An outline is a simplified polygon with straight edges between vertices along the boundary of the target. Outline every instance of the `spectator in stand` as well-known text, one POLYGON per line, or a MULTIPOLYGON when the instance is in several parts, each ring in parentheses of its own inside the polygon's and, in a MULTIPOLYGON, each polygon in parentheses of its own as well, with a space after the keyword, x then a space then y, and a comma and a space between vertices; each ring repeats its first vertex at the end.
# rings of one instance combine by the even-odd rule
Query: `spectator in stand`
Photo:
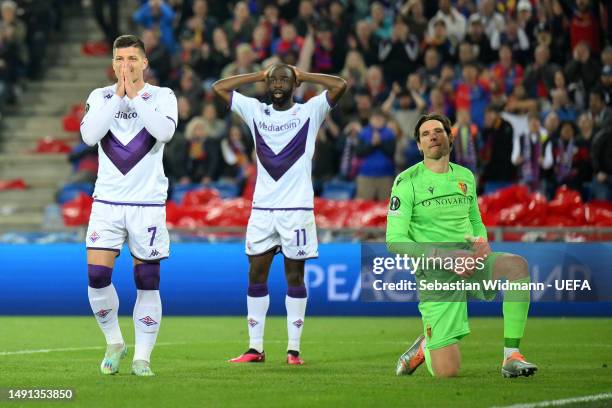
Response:
POLYGON ((554 139, 558 138, 558 134, 561 121, 555 111, 551 111, 545 116, 544 123, 544 127, 547 133, 549 139, 554 139))
POLYGON ((255 56, 255 62, 260 63, 266 59, 270 56, 270 45, 268 41, 268 34, 267 30, 265 26, 260 24, 255 27, 253 34, 253 38, 251 42, 251 46, 254 52, 255 56))
POLYGON ((381 3, 376 1, 371 4, 370 9, 370 14, 367 20, 370 24, 372 28, 374 33, 379 39, 383 40, 387 40, 391 37, 392 27, 392 20, 391 16, 385 13, 385 9, 381 3))
POLYGON ((184 133, 186 126, 194 116, 195 111, 190 103, 188 97, 184 96, 177 95, 177 105, 178 115, 177 132, 181 132, 184 133))
POLYGON ((298 54, 301 50, 304 43, 304 38, 298 35, 294 25, 289 23, 288 23, 281 27, 281 37, 272 44, 272 53, 282 55, 292 51, 298 54))
POLYGON ((93 5, 94 17, 98 25, 104 34, 107 43, 112 50, 112 45, 114 41, 119 35, 119 9, 120 9, 118 0, 93 0, 93 5))
POLYGON ((477 170, 477 164, 479 133, 479 129, 471 120, 469 111, 465 109, 461 109, 457 111, 457 121, 451 130, 453 139, 452 140, 451 161, 469 169, 475 174, 477 170))
POLYGON ((455 116, 455 111, 451 103, 447 100, 443 91, 439 88, 433 88, 430 93, 430 104, 428 110, 430 112, 442 114, 446 116, 450 119, 454 120, 455 116))
POLYGON ((425 48, 428 49, 435 48, 443 61, 454 62, 456 55, 456 45, 449 39, 446 28, 446 24, 443 19, 439 19, 433 22, 433 33, 425 38, 425 48))
POLYGON ((612 200, 612 127, 605 127, 596 132, 593 138, 591 154, 593 174, 592 193, 594 199, 601 200, 612 200))
POLYGON ((515 168, 511 160, 511 154, 513 146, 513 129, 511 125, 501 117, 501 107, 494 105, 489 105, 486 110, 484 128, 482 132, 483 145, 480 151, 480 161, 483 169, 480 180, 484 181, 484 194, 488 194, 511 185, 515 180, 515 168))
POLYGON ((348 38, 349 49, 356 50, 362 54, 367 66, 378 64, 378 55, 379 45, 378 47, 379 40, 376 35, 373 34, 372 28, 368 22, 364 20, 359 20, 355 26, 355 33, 348 38))
POLYGON ((355 98, 355 112, 348 121, 356 121, 360 123, 363 128, 368 125, 372 109, 374 105, 370 93, 365 89, 360 89, 356 91, 355 98))
POLYGON ((313 180, 313 187, 317 196, 322 192, 324 183, 335 178, 339 171, 339 164, 340 154, 338 140, 341 130, 329 115, 319 130, 316 138, 312 172, 313 180))
POLYGON ((342 1, 338 0, 333 0, 329 5, 329 20, 331 24, 333 35, 333 41, 335 45, 334 59, 335 57, 334 66, 341 65, 345 58, 348 50, 348 37, 352 29, 351 25, 352 17, 349 10, 346 9, 342 1))
POLYGON ((193 14, 186 22, 185 31, 189 31, 192 35, 194 39, 195 46, 200 47, 205 43, 211 44, 212 40, 212 35, 215 28, 217 27, 218 23, 215 18, 208 15, 208 4, 206 0, 195 0, 192 6, 193 14))
POLYGON ((563 12, 570 21, 570 45, 572 50, 579 44, 583 42, 587 44, 590 50, 595 53, 599 53, 601 49, 601 36, 602 34, 598 15, 597 15, 592 6, 599 7, 599 2, 592 2, 589 0, 575 0, 575 2, 563 1, 559 0, 558 3, 563 8, 563 12), (571 3, 575 3, 575 8, 572 9, 571 3))
POLYGON ((515 114, 520 115, 526 115, 529 111, 538 111, 538 101, 530 97, 527 94, 524 86, 520 85, 515 85, 512 95, 509 96, 505 105, 505 111, 515 114))
POLYGON ((160 36, 158 31, 145 29, 141 34, 141 38, 144 44, 147 57, 149 64, 149 68, 158 80, 161 86, 169 87, 170 76, 172 65, 171 56, 163 44, 160 43, 160 36))
POLYGON ((221 172, 221 177, 227 181, 233 181, 237 183, 240 189, 242 189, 248 175, 251 163, 249 158, 252 150, 252 146, 249 142, 249 139, 243 131, 240 125, 232 125, 228 131, 228 135, 221 140, 220 144, 223 162, 223 168, 221 172))
POLYGON ((597 85, 600 69, 598 62, 591 58, 591 54, 587 44, 584 41, 576 45, 572 53, 572 59, 564 66, 564 74, 570 88, 576 88, 576 99, 581 109, 585 108, 588 102, 587 97, 590 91, 597 85))
POLYGON ((496 83, 497 93, 501 93, 507 95, 511 94, 515 85, 522 83, 524 70, 521 65, 514 63, 513 58, 513 52, 509 45, 502 45, 499 49, 499 62, 493 65, 491 68, 492 80, 496 83))
POLYGON ((406 22, 410 28, 411 32, 415 34, 419 40, 424 39, 429 23, 425 15, 422 0, 409 0, 405 2, 400 11, 400 15, 406 22))
POLYGON ((390 193, 395 173, 394 159, 396 141, 395 136, 390 129, 386 126, 387 119, 382 111, 376 110, 371 115, 369 125, 364 128, 359 135, 359 143, 357 146, 356 154, 362 159, 357 179, 357 198, 369 200, 386 200, 390 193))
POLYGON ((233 19, 226 21, 223 27, 231 47, 235 47, 241 43, 248 43, 251 41, 251 37, 255 27, 255 23, 252 18, 247 3, 244 1, 239 1, 234 5, 233 12, 233 19))
POLYGON ((430 47, 425 51, 424 60, 424 66, 418 70, 418 74, 423 80, 424 84, 429 91, 434 87, 435 87, 440 79, 441 68, 440 59, 440 55, 436 47, 430 47))
POLYGON ((534 62, 528 66, 523 79, 523 83, 529 96, 540 99, 547 98, 551 89, 555 86, 555 73, 561 69, 555 64, 550 62, 550 53, 549 48, 545 45, 538 45, 534 52, 534 62))
POLYGON ((352 50, 347 53, 345 63, 340 75, 342 77, 348 82, 349 89, 362 88, 365 84, 365 80, 367 69, 362 55, 357 50, 352 50))
POLYGON ((431 38, 434 34, 434 21, 443 20, 447 29, 449 39, 455 44, 459 44, 465 36, 466 32, 466 19, 456 8, 452 6, 451 0, 438 0, 438 10, 429 23, 428 30, 428 34, 431 38))
POLYGON ((150 0, 144 4, 134 13, 132 18, 135 23, 145 29, 159 29, 161 41, 169 52, 172 54, 176 51, 176 42, 173 31, 173 22, 175 14, 171 6, 166 3, 162 0, 150 0))
POLYGON ((390 82, 394 82, 405 83, 408 74, 415 70, 416 66, 416 62, 419 56, 419 40, 415 35, 410 33, 408 25, 401 18, 397 18, 394 23, 391 38, 380 42, 379 47, 379 56, 385 78, 390 82))
POLYGON ((203 43, 197 56, 192 62, 192 67, 196 74, 207 82, 211 82, 219 78, 224 67, 231 63, 233 59, 233 51, 230 46, 226 35, 222 28, 216 28, 213 32, 213 39, 212 44, 207 43, 203 43))
POLYGON ((175 92, 177 97, 185 97, 188 101, 192 112, 198 112, 200 109, 202 98, 202 94, 201 81, 190 67, 184 67, 179 81, 178 88, 175 92))
MULTIPOLYGON (((576 110, 570 102, 566 90, 562 88, 558 88, 560 89, 555 89, 551 92, 552 102, 550 109, 550 111, 554 111, 558 116, 561 121, 575 121, 578 115, 576 110)), ((543 113, 544 118, 548 112, 543 113)))
POLYGON ((73 148, 68 157, 68 159, 73 168, 73 172, 68 178, 67 183, 89 183, 94 184, 97 178, 98 164, 98 146, 89 146, 82 141, 73 148))
POLYGON ((514 55, 514 57, 521 65, 525 65, 530 54, 530 45, 529 40, 523 29, 519 27, 516 21, 512 19, 508 19, 505 31, 491 37, 491 45, 494 50, 499 50, 502 45, 508 46, 514 55))
POLYGON ((359 121, 352 121, 347 124, 338 138, 338 149, 340 153, 339 174, 342 180, 353 181, 357 176, 361 161, 357 154, 357 147, 359 143, 359 135, 362 130, 362 126, 359 121))
POLYGON ((227 128, 226 122, 218 117, 218 114, 216 106, 213 102, 208 102, 204 104, 201 117, 205 120, 205 131, 208 136, 215 139, 219 140, 226 136, 227 128))
POLYGON ((583 157, 579 156, 580 148, 580 144, 577 138, 578 129, 574 123, 569 121, 565 121, 561 123, 560 132, 560 137, 553 142, 554 169, 556 185, 566 185, 570 188, 582 192, 583 188, 582 182, 586 181, 581 179, 580 169, 586 164, 590 164, 590 156, 583 157))
POLYGON ((305 37, 308 32, 309 27, 315 24, 316 19, 314 6, 312 0, 301 0, 299 4, 298 15, 293 21, 293 25, 294 25, 299 36, 305 37))
POLYGON ((476 54, 474 50, 476 47, 468 42, 463 42, 459 44, 458 51, 458 64, 454 67, 453 72, 453 78, 460 79, 463 68, 466 64, 477 64, 476 54))
POLYGON ((532 53, 537 43, 537 32, 538 20, 536 15, 533 11, 533 8, 530 0, 519 0, 517 7, 517 23, 519 27, 526 35, 530 44, 529 53, 532 53))
POLYGON ((485 65, 489 65, 495 61, 496 54, 491 47, 490 40, 484 30, 484 27, 482 19, 479 14, 473 14, 469 19, 469 25, 467 34, 465 38, 465 41, 473 45, 476 59, 481 63, 485 65))
POLYGON ((328 74, 338 72, 342 67, 334 67, 334 60, 333 56, 334 52, 334 47, 333 36, 330 23, 327 21, 322 21, 317 25, 317 29, 314 31, 315 42, 314 54, 312 60, 312 64, 313 72, 324 73, 328 74))
MULTIPOLYGON (((257 72, 261 70, 261 68, 259 64, 255 62, 255 55, 250 45, 245 43, 246 44, 240 44, 236 49, 236 59, 222 70, 221 74, 221 78, 225 78, 236 75, 257 72)), ((252 84, 246 85, 240 88, 240 92, 244 95, 252 97, 262 93, 259 85, 254 83, 252 84)))
POLYGON ((605 65, 602 70, 598 87, 601 91, 603 95, 606 106, 611 107, 612 105, 612 65, 605 65))
POLYGON ((599 129, 606 128, 612 126, 612 108, 605 105, 604 101, 604 97, 603 93, 599 90, 595 90, 590 93, 589 98, 589 110, 588 112, 594 124, 595 132, 599 131, 599 129))
POLYGON ((495 10, 495 0, 482 0, 479 5, 479 10, 477 13, 470 15, 470 21, 475 15, 479 18, 483 25, 484 31, 489 39, 491 39, 505 31, 505 17, 495 10))
POLYGON ((188 176, 192 182, 206 184, 217 180, 221 169, 221 160, 220 141, 209 136, 206 132, 206 121, 199 117, 195 117, 188 123, 185 135, 188 145, 187 157, 186 158, 188 176))
POLYGON ((377 106, 383 103, 386 99, 389 93, 384 80, 382 69, 378 66, 374 65, 374 66, 369 67, 366 73, 366 79, 365 84, 366 88, 370 95, 375 106, 377 106))
MULTIPOLYGON (((412 135, 414 128, 419 116, 426 110, 426 102, 416 91, 403 89, 398 83, 394 83, 388 98, 383 104, 382 109, 386 114, 391 116, 398 125, 403 129, 403 133, 407 135, 412 135)), ((395 132, 396 136, 399 133, 395 132)))
POLYGON ((478 79, 478 68, 472 64, 466 64, 463 70, 462 81, 457 84, 456 91, 455 109, 465 109, 469 110, 473 122, 481 129, 484 123, 485 110, 490 100, 488 83, 478 79))
POLYGON ((282 28, 287 22, 280 18, 280 12, 277 4, 273 3, 268 3, 264 6, 263 13, 260 19, 259 25, 265 27, 265 38, 267 43, 271 44, 275 41, 280 38, 282 28))
POLYGON ((532 192, 543 191, 543 183, 542 172, 551 169, 553 165, 553 160, 552 143, 546 143, 548 136, 545 129, 541 127, 539 116, 536 112, 531 112, 528 116, 528 128, 526 132, 521 134, 514 138, 511 159, 512 163, 520 169, 519 183, 527 185, 532 192))

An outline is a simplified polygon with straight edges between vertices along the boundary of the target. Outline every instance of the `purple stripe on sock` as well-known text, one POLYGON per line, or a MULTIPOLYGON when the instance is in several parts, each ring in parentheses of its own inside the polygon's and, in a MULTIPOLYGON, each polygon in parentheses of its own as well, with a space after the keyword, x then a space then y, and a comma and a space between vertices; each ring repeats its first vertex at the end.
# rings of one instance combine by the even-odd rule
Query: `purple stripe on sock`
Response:
POLYGON ((287 296, 294 298, 306 298, 307 296, 307 292, 306 288, 304 285, 297 287, 288 287, 287 292, 287 296))
POLYGON ((248 289, 248 296, 253 297, 263 297, 267 295, 268 295, 268 288, 267 283, 250 283, 248 289))
POLYGON ((96 289, 100 289, 108 286, 111 284, 112 272, 112 268, 100 265, 88 264, 88 276, 89 286, 96 289))
POLYGON ((139 264, 134 267, 134 277, 137 289, 142 290, 159 290, 160 274, 160 263, 145 263, 143 264, 139 264))

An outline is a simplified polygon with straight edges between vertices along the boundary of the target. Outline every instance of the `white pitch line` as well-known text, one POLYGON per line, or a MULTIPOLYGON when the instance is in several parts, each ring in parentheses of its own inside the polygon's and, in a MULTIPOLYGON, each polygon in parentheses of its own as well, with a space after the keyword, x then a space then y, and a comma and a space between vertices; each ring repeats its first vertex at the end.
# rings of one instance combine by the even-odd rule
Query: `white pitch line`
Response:
MULTIPOLYGON (((43 349, 22 350, 12 351, 8 351, 0 352, 0 356, 20 355, 27 354, 49 353, 54 352, 80 351, 91 350, 106 349, 106 346, 87 346, 85 347, 69 347, 65 348, 43 349)), ((168 343, 170 342, 162 343, 157 343, 156 346, 167 346, 172 345, 187 344, 182 342, 176 342, 168 343)), ((129 347, 135 347, 132 345, 128 344, 129 347)))
POLYGON ((561 406, 569 404, 585 402, 591 402, 596 401, 607 400, 612 399, 612 393, 601 393, 603 394, 598 394, 580 397, 571 398, 555 400, 544 401, 533 403, 518 404, 500 407, 491 407, 494 408, 531 408, 554 407, 561 406))

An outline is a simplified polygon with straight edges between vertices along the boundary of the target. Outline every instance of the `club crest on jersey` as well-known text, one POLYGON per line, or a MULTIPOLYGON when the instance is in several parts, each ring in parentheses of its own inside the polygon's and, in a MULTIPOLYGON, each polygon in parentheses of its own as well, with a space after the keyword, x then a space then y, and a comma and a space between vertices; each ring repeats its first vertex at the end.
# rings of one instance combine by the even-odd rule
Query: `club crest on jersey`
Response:
POLYGON ((468 194, 467 193, 467 184, 463 182, 458 182, 458 186, 464 195, 468 194))
POLYGON ((149 316, 146 316, 146 317, 140 319, 138 320, 147 326, 150 326, 158 324, 154 319, 149 316))
POLYGON ((299 319, 291 323, 294 325, 294 326, 298 328, 298 329, 302 327, 304 323, 302 319, 299 319))
POLYGON ((150 93, 146 92, 141 95, 141 98, 146 101, 152 96, 150 93))
POLYGON ((100 237, 99 235, 95 230, 90 236, 89 238, 92 243, 95 243, 100 237))
POLYGON ((103 318, 107 316, 112 310, 113 309, 102 309, 97 312, 94 314, 98 317, 103 318))
POLYGON ((249 318, 248 321, 248 325, 251 327, 255 327, 259 322, 253 319, 254 318, 249 318))

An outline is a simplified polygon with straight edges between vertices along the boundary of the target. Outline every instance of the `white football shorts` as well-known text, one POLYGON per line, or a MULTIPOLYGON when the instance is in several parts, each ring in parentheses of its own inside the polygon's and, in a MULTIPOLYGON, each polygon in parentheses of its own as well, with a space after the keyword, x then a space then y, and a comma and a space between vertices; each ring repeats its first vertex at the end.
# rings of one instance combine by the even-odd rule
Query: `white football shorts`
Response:
POLYGON ((246 254, 251 256, 264 254, 272 250, 281 251, 285 257, 297 260, 303 260, 318 257, 318 241, 314 213, 312 209, 288 209, 284 210, 274 209, 259 209, 253 208, 248 223, 246 235, 246 254))
POLYGON ((140 260, 149 262, 164 259, 169 256, 169 235, 166 225, 166 211, 164 205, 148 204, 138 204, 140 205, 111 203, 96 200, 93 204, 86 237, 86 243, 87 249, 95 249, 110 250, 119 253, 125 241, 127 240, 129 249, 133 257, 140 260))

